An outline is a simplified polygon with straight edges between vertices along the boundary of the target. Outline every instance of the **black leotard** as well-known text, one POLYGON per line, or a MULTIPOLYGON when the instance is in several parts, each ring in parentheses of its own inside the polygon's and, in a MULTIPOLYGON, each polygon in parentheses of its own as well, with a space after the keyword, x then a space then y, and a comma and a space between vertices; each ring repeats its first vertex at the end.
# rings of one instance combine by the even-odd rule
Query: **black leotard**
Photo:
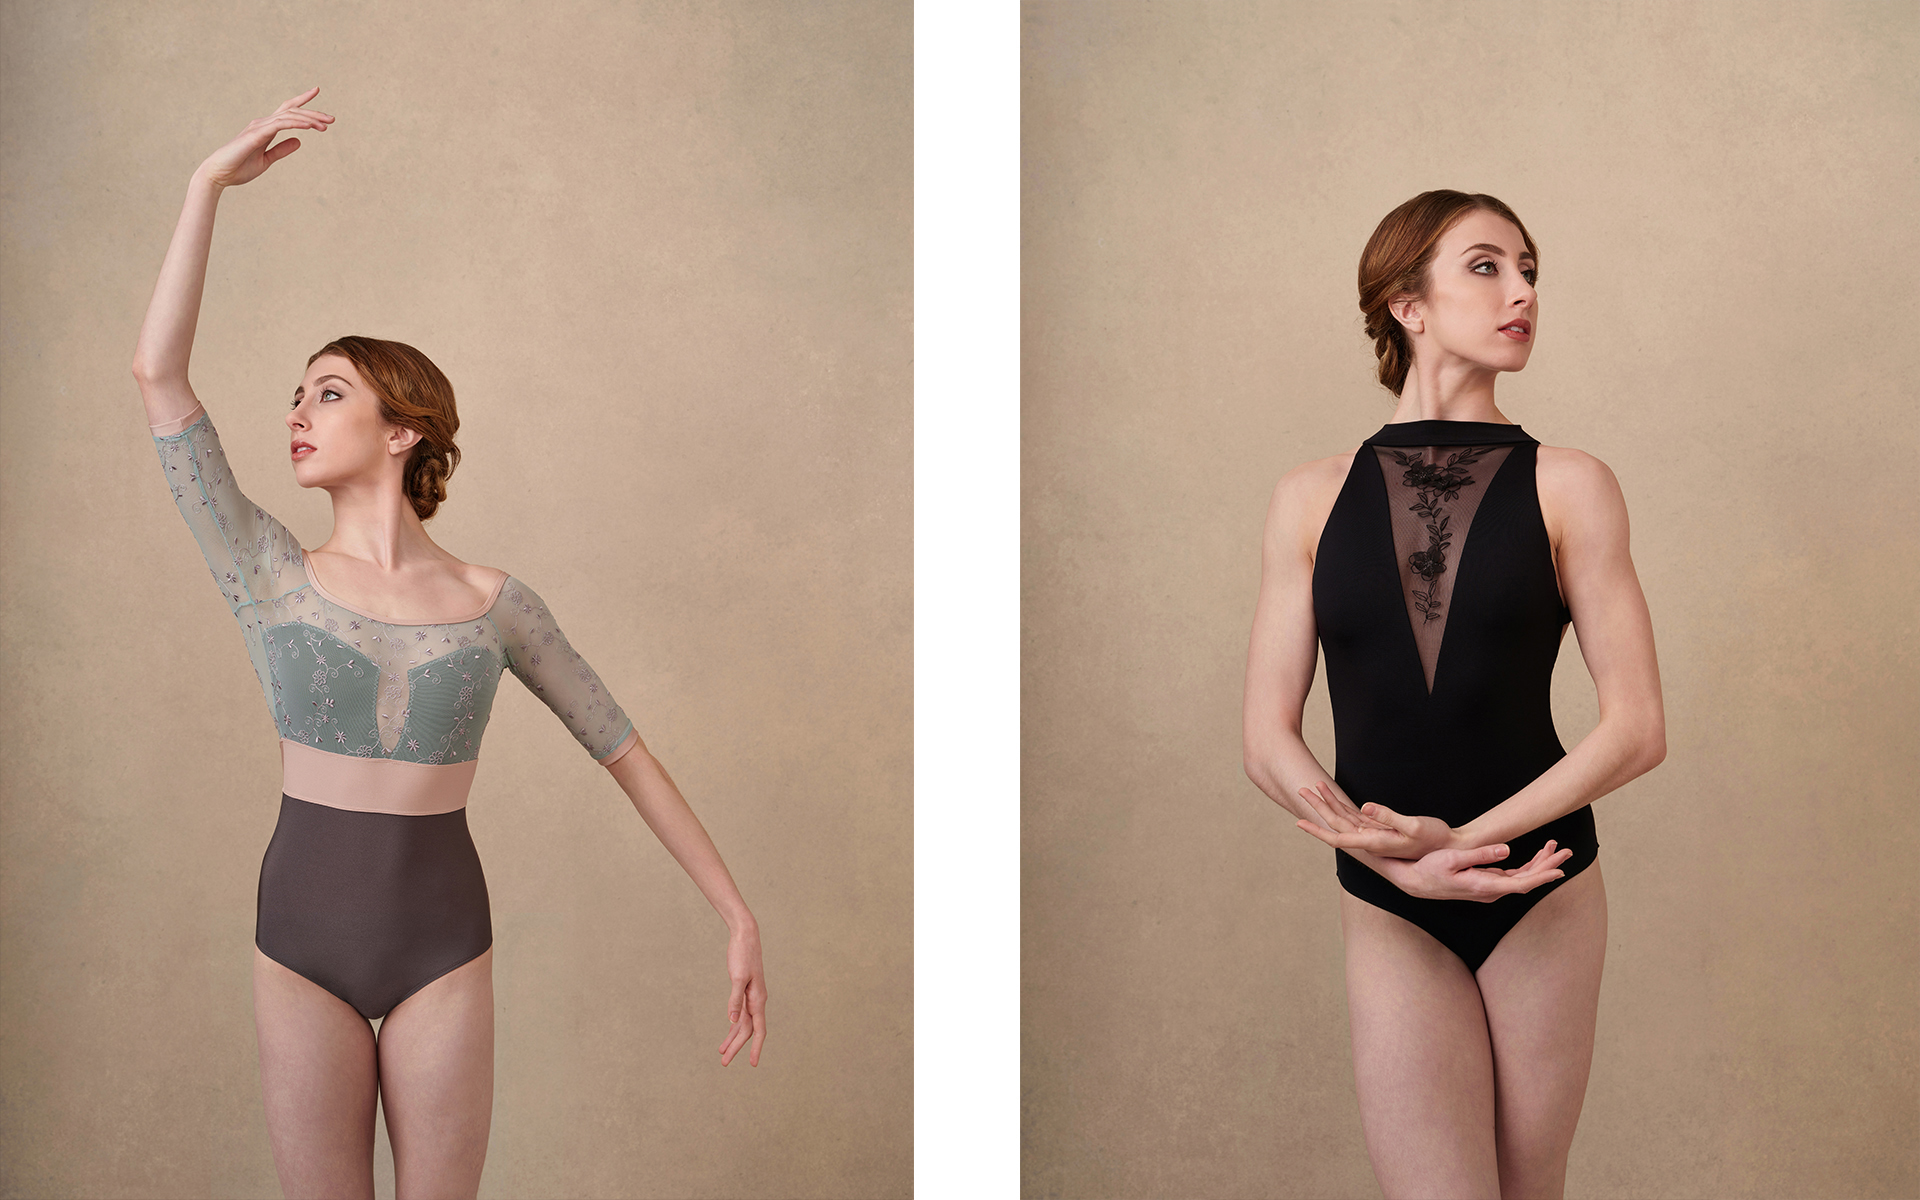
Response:
MULTIPOLYGON (((1534 478, 1538 444, 1517 425, 1474 421, 1419 420, 1387 424, 1361 445, 1323 530, 1312 575, 1314 613, 1324 654, 1336 739, 1335 780, 1357 806, 1374 801, 1404 814, 1436 816, 1456 828, 1510 797, 1565 755, 1550 712, 1550 680, 1570 612, 1560 594, 1534 478)), ((1343 850, 1336 850, 1337 877, 1347 892, 1418 924, 1476 971, 1509 929, 1547 894, 1595 861, 1598 846, 1591 806, 1586 806, 1509 841, 1508 865, 1526 863, 1550 838, 1573 851, 1560 880, 1490 902, 1420 898, 1408 894, 1343 850)))

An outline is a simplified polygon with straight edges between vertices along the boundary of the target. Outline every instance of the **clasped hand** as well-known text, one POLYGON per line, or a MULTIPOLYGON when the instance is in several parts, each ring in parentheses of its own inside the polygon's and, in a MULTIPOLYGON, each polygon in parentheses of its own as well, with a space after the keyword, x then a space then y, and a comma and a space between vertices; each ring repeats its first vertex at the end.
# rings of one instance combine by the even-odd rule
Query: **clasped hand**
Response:
POLYGON ((1559 868, 1573 853, 1550 839, 1529 863, 1508 869, 1485 866, 1505 858, 1509 849, 1504 843, 1477 847, 1467 846, 1457 831, 1436 817, 1403 815, 1375 802, 1358 808, 1330 781, 1299 789, 1299 793, 1325 825, 1302 819, 1296 825, 1330 846, 1374 855, 1374 868, 1407 893, 1426 898, 1470 899, 1490 902, 1505 894, 1527 891, 1565 875, 1559 868))

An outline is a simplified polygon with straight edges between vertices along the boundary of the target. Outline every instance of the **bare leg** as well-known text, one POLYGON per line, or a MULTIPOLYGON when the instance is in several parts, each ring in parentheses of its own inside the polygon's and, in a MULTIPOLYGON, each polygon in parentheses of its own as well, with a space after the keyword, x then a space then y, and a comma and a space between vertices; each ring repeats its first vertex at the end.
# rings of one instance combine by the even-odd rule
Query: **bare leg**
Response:
POLYGON ((378 1081, 374 1035, 370 1023, 340 998, 254 949, 254 999, 262 1083, 269 1134, 282 1191, 291 1200, 322 1197, 373 1200, 374 1116, 378 1081))
POLYGON ((476 1197, 488 1143, 493 1093, 494 1015, 490 948, 480 956, 433 981, 392 1009, 382 1021, 377 1044, 381 1097, 395 1164, 395 1199, 476 1197))
POLYGON ((1590 1072, 1607 931, 1605 892, 1598 861, 1542 899, 1499 943, 1477 974, 1489 1024, 1496 1083, 1496 1128, 1501 1194, 1507 1200, 1559 1200, 1564 1194, 1567 1163, 1590 1072))
POLYGON ((1376 1176, 1388 1200, 1415 1197, 1501 1200, 1500 1179, 1495 1140, 1495 1091, 1492 1049, 1479 989, 1463 961, 1423 930, 1342 890, 1340 894, 1355 1075, 1366 1143, 1376 1176))

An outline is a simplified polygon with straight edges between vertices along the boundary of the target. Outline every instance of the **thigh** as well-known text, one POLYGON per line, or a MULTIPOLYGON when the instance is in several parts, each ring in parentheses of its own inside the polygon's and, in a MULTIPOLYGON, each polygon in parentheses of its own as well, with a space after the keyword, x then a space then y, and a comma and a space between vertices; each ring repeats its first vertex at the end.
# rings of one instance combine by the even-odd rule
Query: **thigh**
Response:
POLYGON ((1510 930, 1477 972, 1492 1041, 1496 1092, 1496 1131, 1503 1195, 1509 1197, 1558 1197, 1563 1194, 1567 1161, 1589 1076, 1607 931, 1605 892, 1598 861, 1545 896, 1510 930))
POLYGON ((1462 960, 1416 925, 1341 890, 1340 895, 1355 1076, 1368 1152, 1382 1190, 1388 1198, 1427 1196, 1462 1198, 1500 1196, 1494 1129, 1495 1103, 1491 1048, 1478 988, 1462 960))
POLYGON ((396 1198, 476 1196, 488 1142, 493 1091, 494 1014, 491 971, 492 947, 479 956, 431 982, 395 1006, 384 1018, 377 1038, 381 1099, 395 1162, 396 1198))
POLYGON ((287 1197, 374 1197, 373 1158, 377 1069, 374 1034, 368 1021, 338 997, 254 948, 254 1002, 262 1084, 268 1130, 282 1190, 287 1197))

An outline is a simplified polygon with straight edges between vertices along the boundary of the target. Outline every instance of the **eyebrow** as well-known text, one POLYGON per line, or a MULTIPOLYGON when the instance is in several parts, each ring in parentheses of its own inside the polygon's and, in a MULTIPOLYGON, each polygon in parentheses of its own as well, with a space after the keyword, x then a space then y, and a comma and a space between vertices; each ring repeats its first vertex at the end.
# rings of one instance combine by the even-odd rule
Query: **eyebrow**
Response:
MULTIPOLYGON (((325 381, 330 379, 335 380, 350 388, 351 386, 344 378, 334 375, 324 375, 315 380, 316 386, 325 381)), ((302 395, 305 390, 304 385, 297 385, 294 391, 296 397, 302 395)))
MULTIPOLYGON (((1504 251, 1501 247, 1487 243, 1478 243, 1462 251, 1463 255, 1478 251, 1487 251, 1499 256, 1504 256, 1504 251)), ((1521 260, 1533 260, 1534 256, 1530 252, 1523 252, 1517 257, 1521 260)))

